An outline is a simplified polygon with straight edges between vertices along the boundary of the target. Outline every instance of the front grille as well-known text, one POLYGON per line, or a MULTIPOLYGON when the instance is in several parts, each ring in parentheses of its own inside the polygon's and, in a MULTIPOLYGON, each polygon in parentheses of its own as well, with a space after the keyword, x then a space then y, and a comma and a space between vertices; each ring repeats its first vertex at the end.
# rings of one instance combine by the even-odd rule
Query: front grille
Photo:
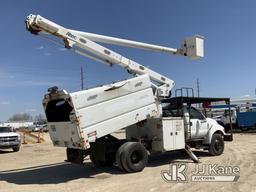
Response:
POLYGON ((11 142, 19 140, 18 139, 18 137, 16 136, 11 136, 9 137, 2 137, 0 138, 0 142, 11 142))

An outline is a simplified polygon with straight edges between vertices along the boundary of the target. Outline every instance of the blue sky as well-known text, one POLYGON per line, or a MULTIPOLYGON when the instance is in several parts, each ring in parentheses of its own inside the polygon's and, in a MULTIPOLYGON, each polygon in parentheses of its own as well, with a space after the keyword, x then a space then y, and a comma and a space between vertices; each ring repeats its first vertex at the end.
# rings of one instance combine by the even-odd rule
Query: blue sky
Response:
POLYGON ((84 65, 85 75, 85 86, 90 87, 129 77, 125 70, 117 66, 111 68, 63 49, 48 41, 37 36, 33 36, 25 30, 24 20, 29 13, 39 14, 66 27, 79 30, 123 38, 173 47, 179 47, 184 37, 199 34, 205 36, 205 58, 197 61, 192 61, 186 58, 128 48, 112 46, 108 47, 152 69, 169 77, 175 81, 177 89, 183 86, 196 88, 196 78, 200 79, 201 96, 228 97, 235 98, 253 94, 256 86, 255 63, 256 24, 254 20, 256 16, 256 1, 248 1, 236 0, 230 1, 190 0, 164 0, 160 1, 146 0, 131 0, 127 1, 113 0, 62 1, 58 0, 53 1, 47 0, 36 1, 28 0, 20 1, 2 0, 0 7, 1 40, 0 53, 0 121, 7 120, 12 114, 26 112, 35 115, 43 112, 41 101, 49 86, 56 85, 71 92, 80 90, 80 67, 84 65))

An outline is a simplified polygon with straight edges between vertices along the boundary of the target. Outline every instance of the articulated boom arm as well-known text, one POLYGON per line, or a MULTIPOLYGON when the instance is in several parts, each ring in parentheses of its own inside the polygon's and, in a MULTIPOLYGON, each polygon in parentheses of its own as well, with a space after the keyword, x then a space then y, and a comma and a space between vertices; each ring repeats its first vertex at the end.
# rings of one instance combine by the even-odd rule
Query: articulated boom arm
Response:
POLYGON ((27 30, 34 34, 43 33, 53 35, 59 38, 63 39, 65 47, 74 49, 78 53, 85 56, 98 61, 111 65, 115 64, 119 65, 135 75, 148 74, 151 80, 157 84, 151 83, 158 89, 157 96, 164 97, 170 96, 169 95, 170 90, 174 87, 174 81, 131 60, 117 53, 102 46, 94 42, 100 42, 118 45, 157 51, 165 52, 180 55, 188 56, 194 59, 198 58, 203 57, 203 38, 199 36, 192 37, 185 40, 182 45, 182 49, 176 49, 154 45, 133 41, 111 37, 89 33, 68 29, 61 26, 38 15, 29 15, 26 20, 26 26, 27 30))

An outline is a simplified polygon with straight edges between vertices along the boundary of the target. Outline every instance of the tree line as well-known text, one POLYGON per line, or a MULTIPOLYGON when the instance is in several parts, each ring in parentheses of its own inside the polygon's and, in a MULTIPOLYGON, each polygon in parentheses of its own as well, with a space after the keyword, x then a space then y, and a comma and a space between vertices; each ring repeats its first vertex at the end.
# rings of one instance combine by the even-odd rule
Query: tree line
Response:
POLYGON ((14 114, 7 120, 10 121, 32 121, 41 123, 46 122, 46 118, 45 115, 41 114, 34 116, 34 117, 28 113, 20 113, 18 114, 14 114))

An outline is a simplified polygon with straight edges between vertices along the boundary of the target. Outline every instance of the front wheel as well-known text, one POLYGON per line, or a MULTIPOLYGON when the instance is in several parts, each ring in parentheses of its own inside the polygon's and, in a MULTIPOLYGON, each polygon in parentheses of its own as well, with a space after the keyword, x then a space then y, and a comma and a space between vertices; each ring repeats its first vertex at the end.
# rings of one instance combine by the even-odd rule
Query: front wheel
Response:
POLYGON ((217 156, 222 154, 224 150, 224 140, 222 135, 220 134, 214 133, 216 134, 213 134, 211 141, 211 143, 209 149, 209 153, 214 156, 217 156))
POLYGON ((18 152, 20 150, 20 146, 17 146, 12 148, 14 152, 18 152))

